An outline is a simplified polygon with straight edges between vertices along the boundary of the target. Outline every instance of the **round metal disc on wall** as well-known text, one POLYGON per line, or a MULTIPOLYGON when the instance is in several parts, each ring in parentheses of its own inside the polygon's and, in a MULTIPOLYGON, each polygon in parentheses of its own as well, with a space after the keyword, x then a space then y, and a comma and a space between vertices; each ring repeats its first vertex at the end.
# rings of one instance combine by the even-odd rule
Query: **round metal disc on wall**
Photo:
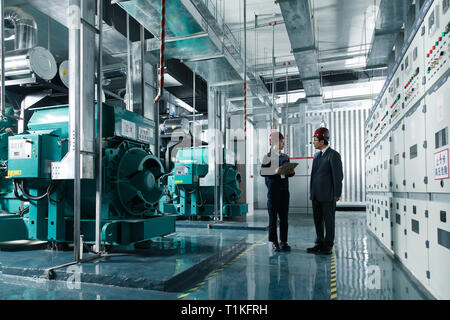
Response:
POLYGON ((69 82, 68 71, 69 65, 68 60, 66 60, 62 62, 59 67, 59 76, 61 80, 66 87, 69 87, 69 82))
POLYGON ((30 64, 31 70, 35 73, 41 78, 45 80, 50 80, 54 78, 56 74, 57 70, 57 65, 55 60, 52 54, 46 49, 42 47, 35 47, 30 50, 29 54, 30 64))

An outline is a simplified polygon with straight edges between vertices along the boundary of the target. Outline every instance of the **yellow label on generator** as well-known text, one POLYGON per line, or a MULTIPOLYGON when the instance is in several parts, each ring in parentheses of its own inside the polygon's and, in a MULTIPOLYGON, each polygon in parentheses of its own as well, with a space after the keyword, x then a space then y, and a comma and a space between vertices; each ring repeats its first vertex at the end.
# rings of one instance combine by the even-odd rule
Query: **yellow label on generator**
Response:
POLYGON ((20 175, 22 174, 21 170, 8 170, 8 178, 15 176, 20 175))
POLYGON ((184 181, 182 180, 175 180, 174 183, 176 184, 181 183, 184 181))

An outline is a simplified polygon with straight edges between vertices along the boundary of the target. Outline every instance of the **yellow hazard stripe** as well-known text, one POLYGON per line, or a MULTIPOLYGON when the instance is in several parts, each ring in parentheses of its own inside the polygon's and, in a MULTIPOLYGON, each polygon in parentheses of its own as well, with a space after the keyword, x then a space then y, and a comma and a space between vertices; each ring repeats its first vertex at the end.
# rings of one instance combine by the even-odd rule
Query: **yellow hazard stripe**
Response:
POLYGON ((335 253, 333 248, 333 253, 331 259, 331 264, 330 271, 331 275, 330 288, 330 300, 338 299, 337 298, 337 287, 336 272, 335 257, 335 253))

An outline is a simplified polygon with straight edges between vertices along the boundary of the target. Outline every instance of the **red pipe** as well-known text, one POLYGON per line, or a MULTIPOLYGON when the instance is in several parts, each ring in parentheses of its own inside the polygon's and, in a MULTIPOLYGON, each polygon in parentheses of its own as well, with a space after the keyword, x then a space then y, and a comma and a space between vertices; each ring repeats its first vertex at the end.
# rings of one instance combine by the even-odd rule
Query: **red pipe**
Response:
POLYGON ((164 61, 165 39, 165 6, 166 0, 161 0, 161 25, 160 46, 160 67, 159 82, 159 86, 157 95, 154 100, 155 103, 159 102, 159 101, 162 96, 164 85, 164 61))
MULTIPOLYGON (((247 84, 245 80, 244 82, 244 137, 245 141, 247 137, 247 84)), ((245 75, 244 76, 245 78, 245 75)))

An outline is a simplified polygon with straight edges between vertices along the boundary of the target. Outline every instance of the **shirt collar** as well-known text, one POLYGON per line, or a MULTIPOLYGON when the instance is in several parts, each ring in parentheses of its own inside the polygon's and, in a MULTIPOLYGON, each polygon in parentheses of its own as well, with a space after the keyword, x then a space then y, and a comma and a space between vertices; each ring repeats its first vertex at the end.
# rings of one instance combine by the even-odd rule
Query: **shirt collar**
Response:
POLYGON ((327 147, 322 150, 321 151, 322 155, 328 150, 329 146, 329 144, 327 147))
POLYGON ((282 154, 281 153, 280 151, 278 152, 275 151, 274 148, 271 148, 271 152, 272 152, 276 155, 278 156, 282 154))

